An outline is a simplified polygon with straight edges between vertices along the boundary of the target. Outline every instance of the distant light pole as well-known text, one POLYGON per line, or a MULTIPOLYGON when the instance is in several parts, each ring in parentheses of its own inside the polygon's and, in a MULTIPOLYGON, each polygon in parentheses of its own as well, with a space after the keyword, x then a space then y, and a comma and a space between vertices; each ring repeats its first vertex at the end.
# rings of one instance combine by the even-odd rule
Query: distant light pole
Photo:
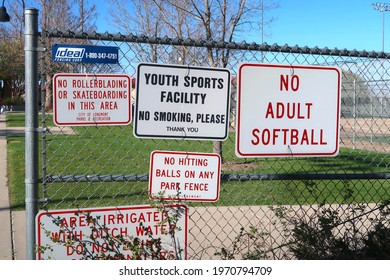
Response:
POLYGON ((372 5, 375 11, 376 10, 382 12, 382 52, 384 52, 384 26, 385 16, 385 12, 389 12, 390 10, 390 5, 386 3, 382 3, 374 2, 372 5))
POLYGON ((0 8, 0 22, 8 22, 10 21, 10 17, 6 10, 5 6, 4 5, 5 0, 2 1, 2 6, 0 8))
MULTIPOLYGON (((382 12, 382 51, 384 54, 384 28, 385 12, 389 12, 390 10, 390 5, 386 3, 381 3, 373 2, 372 5, 375 11, 376 10, 382 12)), ((373 124, 374 120, 373 113, 373 97, 371 93, 371 144, 373 141, 373 124)), ((384 82, 384 76, 385 72, 383 67, 382 69, 383 70, 382 75, 382 82, 384 82)), ((383 65, 383 64, 384 60, 382 63, 382 67, 383 65)), ((384 85, 383 83, 382 88, 384 85)))

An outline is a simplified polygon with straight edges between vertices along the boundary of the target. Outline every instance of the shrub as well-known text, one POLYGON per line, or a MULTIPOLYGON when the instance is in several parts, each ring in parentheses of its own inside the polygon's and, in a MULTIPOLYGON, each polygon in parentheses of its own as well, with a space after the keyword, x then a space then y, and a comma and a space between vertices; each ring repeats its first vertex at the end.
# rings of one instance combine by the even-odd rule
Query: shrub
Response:
MULTIPOLYGON (((271 207, 282 226, 284 234, 288 237, 288 241, 282 247, 287 247, 294 258, 304 260, 355 260, 378 259, 390 259, 390 201, 385 201, 374 209, 367 209, 367 205, 357 204, 349 204, 338 207, 338 210, 333 210, 330 205, 320 205, 316 208, 310 207, 315 211, 310 216, 306 212, 300 215, 295 211, 291 210, 284 206, 271 207)), ((238 258, 245 259, 266 259, 268 253, 272 253, 276 248, 268 249, 262 241, 264 236, 268 237, 269 233, 262 233, 257 229, 251 226, 249 230, 241 229, 231 246, 221 248, 215 254, 225 261, 238 258)))

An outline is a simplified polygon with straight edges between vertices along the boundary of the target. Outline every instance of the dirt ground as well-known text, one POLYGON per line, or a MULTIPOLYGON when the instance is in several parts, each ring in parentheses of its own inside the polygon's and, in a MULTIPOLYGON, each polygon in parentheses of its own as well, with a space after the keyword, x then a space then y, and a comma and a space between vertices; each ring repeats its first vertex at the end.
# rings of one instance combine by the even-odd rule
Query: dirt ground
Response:
POLYGON ((377 152, 385 152, 390 153, 390 119, 368 118, 355 118, 357 119, 349 118, 340 118, 340 147, 344 147, 370 151, 377 152))

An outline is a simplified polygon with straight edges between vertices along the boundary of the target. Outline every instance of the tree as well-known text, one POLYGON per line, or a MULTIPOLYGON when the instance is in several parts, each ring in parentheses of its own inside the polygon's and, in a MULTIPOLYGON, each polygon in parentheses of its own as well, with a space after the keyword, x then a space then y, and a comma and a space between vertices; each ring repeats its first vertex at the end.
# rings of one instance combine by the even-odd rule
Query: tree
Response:
MULTIPOLYGON (((5 94, 15 97, 23 94, 24 76, 24 36, 23 32, 24 24, 23 8, 29 5, 28 1, 17 0, 10 8, 9 11, 11 19, 10 25, 0 26, 0 36, 2 39, 0 43, 0 77, 4 82, 5 88, 12 92, 5 94)), ((39 10, 39 27, 43 30, 51 30, 55 29, 62 30, 68 30, 86 32, 95 30, 96 8, 94 4, 90 5, 88 0, 40 0, 33 3, 34 7, 39 10)), ((51 78, 57 69, 51 64, 50 56, 45 56, 46 82, 46 109, 50 112, 52 105, 51 78)), ((50 46, 53 41, 49 41, 46 49, 50 50, 50 46)))
POLYGON ((350 70, 349 70, 341 72, 343 73, 343 86, 345 94, 343 97, 346 98, 351 98, 355 96, 357 98, 362 98, 369 97, 372 93, 369 88, 367 84, 367 81, 364 80, 364 77, 360 76, 359 73, 355 73, 350 70))
MULTIPOLYGON (((96 29, 95 21, 96 17, 96 5, 89 5, 88 0, 40 0, 39 4, 41 7, 40 25, 43 30, 52 30, 56 29, 61 31, 70 30, 74 32, 87 32, 96 29)), ((52 64, 50 54, 45 57, 45 68, 46 84, 45 88, 46 92, 46 98, 45 107, 46 111, 52 111, 52 88, 51 81, 54 74, 58 72, 61 66, 52 64)), ((45 49, 50 49, 50 46, 56 42, 51 39, 45 40, 48 45, 45 49)))
MULTIPOLYGON (((245 38, 248 34, 255 35, 260 32, 264 35, 264 27, 272 22, 274 19, 264 17, 265 12, 278 7, 277 1, 271 0, 262 0, 260 1, 252 0, 139 0, 109 0, 110 4, 109 13, 112 26, 127 34, 134 33, 141 33, 151 36, 162 37, 167 36, 182 39, 190 38, 229 43, 239 39, 245 38), (123 12, 118 13, 119 10, 123 12)), ((226 67, 229 60, 229 49, 216 49, 211 46, 207 47, 207 63, 200 54, 196 58, 191 54, 187 53, 187 57, 194 59, 214 67, 226 67)), ((186 56, 173 57, 169 56, 170 63, 186 63, 186 56)), ((153 49, 150 49, 149 56, 153 62, 157 60, 153 55, 153 49)))
POLYGON ((17 98, 24 93, 24 48, 23 25, 23 1, 15 1, 15 3, 10 7, 9 12, 11 20, 9 23, 3 24, 0 27, 0 38, 3 38, 0 42, 0 79, 4 81, 4 91, 1 96, 2 99, 13 97, 13 98, 17 98))
MULTIPOLYGON (((158 37, 166 36, 181 39, 193 38, 208 41, 229 43, 244 37, 246 33, 261 32, 263 38, 265 25, 270 23, 273 19, 264 19, 264 12, 278 7, 278 2, 271 0, 267 1, 245 0, 131 0, 111 0, 110 16, 114 26, 127 33, 137 32, 158 37), (118 14, 117 10, 125 10, 118 14)), ((178 47, 172 47, 169 53, 156 55, 156 46, 151 44, 149 49, 143 48, 137 51, 143 61, 158 62, 185 64, 195 63, 212 67, 227 67, 231 58, 231 50, 227 48, 216 48, 211 45, 206 46, 205 52, 192 50, 184 46, 178 47)), ((214 142, 214 151, 222 155, 222 142, 214 142)))
POLYGON ((359 108, 364 110, 366 106, 372 102, 372 98, 374 94, 368 83, 364 78, 364 73, 354 72, 349 69, 342 71, 342 87, 343 87, 341 99, 342 105, 342 116, 357 116, 355 115, 363 112, 359 112, 359 108))

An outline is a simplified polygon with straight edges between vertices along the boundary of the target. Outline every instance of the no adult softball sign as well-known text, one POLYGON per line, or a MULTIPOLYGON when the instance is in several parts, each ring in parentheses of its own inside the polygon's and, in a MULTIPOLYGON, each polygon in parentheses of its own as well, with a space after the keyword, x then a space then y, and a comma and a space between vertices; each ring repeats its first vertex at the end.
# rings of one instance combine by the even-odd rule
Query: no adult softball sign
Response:
POLYGON ((242 63, 239 68, 238 75, 236 152, 237 157, 260 157, 293 156, 303 157, 316 156, 337 156, 339 148, 339 129, 340 107, 341 73, 337 67, 280 65, 242 63))

